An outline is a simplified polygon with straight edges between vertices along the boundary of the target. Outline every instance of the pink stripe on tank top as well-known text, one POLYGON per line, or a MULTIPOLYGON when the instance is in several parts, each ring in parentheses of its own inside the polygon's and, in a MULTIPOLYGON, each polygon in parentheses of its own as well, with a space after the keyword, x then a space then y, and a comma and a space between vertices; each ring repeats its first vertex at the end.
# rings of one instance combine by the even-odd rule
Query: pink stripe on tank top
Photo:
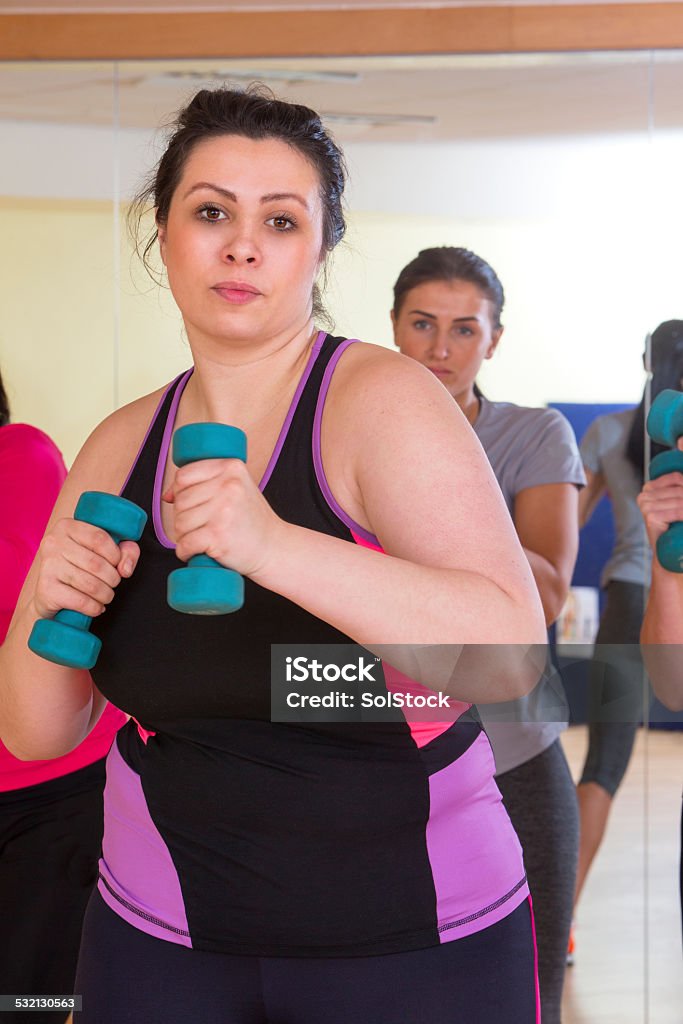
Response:
POLYGON ((192 946, 180 881, 168 848, 151 818, 139 776, 124 761, 115 742, 107 761, 107 779, 104 794, 104 831, 98 888, 101 895, 110 908, 131 925, 151 935, 188 947, 192 946))

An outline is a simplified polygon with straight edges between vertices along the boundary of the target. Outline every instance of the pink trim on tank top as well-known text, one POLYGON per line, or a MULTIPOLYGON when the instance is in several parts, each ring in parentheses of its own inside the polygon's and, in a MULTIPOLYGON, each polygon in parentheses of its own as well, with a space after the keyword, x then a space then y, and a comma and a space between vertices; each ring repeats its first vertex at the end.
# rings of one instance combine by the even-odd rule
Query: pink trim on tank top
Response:
POLYGON ((538 949, 535 922, 535 917, 533 909, 533 900, 530 892, 528 899, 531 918, 532 936, 533 940, 534 952, 535 990, 536 996, 536 1024, 541 1024, 542 1018, 538 961, 538 949))
POLYGON ((143 743, 147 745, 148 740, 156 735, 156 731, 149 730, 142 726, 135 716, 131 716, 132 721, 135 723, 139 735, 143 743))
POLYGON ((500 793, 493 778, 495 763, 488 739, 483 731, 466 751, 454 761, 429 776, 429 817, 426 824, 426 843, 436 897, 437 929, 442 943, 475 933, 505 918, 529 897, 529 892, 519 840, 512 827, 500 793), (454 850, 464 849, 463 856, 454 857, 454 850))
MULTIPOLYGON (((168 537, 163 527, 161 515, 161 491, 167 458, 175 423, 178 406, 184 389, 193 371, 191 368, 180 380, 167 419, 156 469, 153 496, 153 523, 157 539, 165 548, 174 549, 175 545, 168 537)), ((302 394, 325 339, 327 332, 319 331, 311 350, 306 366, 298 384, 279 434, 278 438, 265 471, 259 483, 259 489, 263 492, 273 472, 287 437, 291 424, 302 394)))
POLYGON ((183 895, 178 873, 167 845, 152 819, 146 800, 140 776, 126 763, 114 742, 107 760, 104 796, 104 830, 98 887, 100 894, 111 909, 131 925, 153 936, 188 947, 192 946, 183 895))
MULTIPOLYGON (((425 746, 447 731, 472 705, 452 699, 450 703, 454 715, 449 721, 415 720, 409 720, 404 710, 404 716, 411 733, 411 737, 418 748, 425 746)), ((382 664, 387 690, 391 692, 410 693, 417 695, 428 695, 432 692, 426 687, 383 662, 382 664)), ((376 539, 372 543, 356 532, 352 531, 353 539, 359 546, 374 550, 384 554, 385 552, 376 539)))

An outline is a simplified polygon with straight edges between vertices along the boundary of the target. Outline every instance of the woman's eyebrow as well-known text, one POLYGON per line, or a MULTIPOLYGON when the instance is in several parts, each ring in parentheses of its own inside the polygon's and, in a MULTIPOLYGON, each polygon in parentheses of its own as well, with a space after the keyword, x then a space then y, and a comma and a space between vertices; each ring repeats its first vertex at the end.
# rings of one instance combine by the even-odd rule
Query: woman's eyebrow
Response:
MULTIPOLYGON (((474 322, 479 322, 477 316, 465 316, 463 317, 453 318, 451 323, 474 322)), ((438 316, 418 309, 413 309, 409 311, 409 315, 415 314, 436 320, 438 316)))
POLYGON ((237 196, 231 191, 209 182, 198 182, 189 188, 182 198, 186 198, 196 191, 206 189, 212 190, 217 192, 233 202, 237 202, 237 196))
MULTIPOLYGON (((183 198, 187 198, 196 191, 204 189, 208 189, 216 192, 233 202, 238 202, 236 193, 210 182, 198 182, 189 188, 189 190, 184 194, 183 198)), ((261 197, 260 202, 263 204, 275 201, 294 200, 308 210, 309 206, 305 198, 296 193, 290 192, 277 192, 267 194, 261 197)))
POLYGON ((261 203, 266 203, 275 201, 294 200, 300 204, 306 209, 309 210, 309 205, 305 198, 296 193, 288 192, 281 193, 270 193, 261 197, 261 203))

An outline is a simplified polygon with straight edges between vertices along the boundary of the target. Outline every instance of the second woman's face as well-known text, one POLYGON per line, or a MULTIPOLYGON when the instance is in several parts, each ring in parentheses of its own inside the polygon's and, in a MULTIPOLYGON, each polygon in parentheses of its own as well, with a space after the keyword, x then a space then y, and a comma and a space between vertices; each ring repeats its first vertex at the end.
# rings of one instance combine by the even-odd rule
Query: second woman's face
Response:
POLYGON ((166 224, 158 226, 160 247, 171 289, 185 321, 191 343, 200 337, 246 343, 295 333, 305 327, 311 315, 311 291, 320 266, 322 243, 322 211, 318 171, 295 149, 276 139, 255 140, 229 135, 203 141, 192 150, 170 204, 166 224))
POLYGON ((395 343, 403 354, 419 361, 436 375, 455 399, 465 402, 471 397, 473 385, 483 360, 492 356, 503 330, 494 326, 492 304, 479 287, 469 282, 454 279, 449 281, 434 281, 420 284, 405 294, 398 316, 392 315, 395 343))

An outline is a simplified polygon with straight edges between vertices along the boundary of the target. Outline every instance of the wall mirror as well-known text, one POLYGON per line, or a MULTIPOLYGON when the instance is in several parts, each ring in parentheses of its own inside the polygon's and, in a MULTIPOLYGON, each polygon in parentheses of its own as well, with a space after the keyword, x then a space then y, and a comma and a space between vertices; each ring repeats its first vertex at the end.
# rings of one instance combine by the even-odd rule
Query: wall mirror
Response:
MULTIPOLYGON (((348 236, 330 265, 327 304, 339 332, 390 346, 391 287, 400 268, 424 246, 463 245, 483 255, 497 270, 506 289, 505 337, 479 383, 490 398, 523 403, 637 403, 645 380, 640 360, 646 334, 663 320, 683 317, 679 231, 683 219, 677 179, 683 143, 683 52, 626 51, 407 57, 354 57, 1 63, 0 112, 4 159, 0 164, 1 235, 0 361, 16 419, 35 423, 56 438, 69 463, 92 427, 112 409, 164 383, 190 362, 180 322, 168 292, 153 285, 134 256, 126 224, 127 203, 160 151, 159 125, 204 83, 262 81, 277 94, 318 108, 345 149, 350 173, 348 236)), ((677 896, 677 838, 681 777, 672 768, 683 744, 678 730, 641 729, 623 793, 616 800, 606 844, 588 883, 581 909, 577 962, 568 975, 564 1000, 566 1024, 679 1024, 683 993, 677 896)), ((573 769, 578 770, 585 745, 585 727, 571 729, 565 746, 573 769)))

